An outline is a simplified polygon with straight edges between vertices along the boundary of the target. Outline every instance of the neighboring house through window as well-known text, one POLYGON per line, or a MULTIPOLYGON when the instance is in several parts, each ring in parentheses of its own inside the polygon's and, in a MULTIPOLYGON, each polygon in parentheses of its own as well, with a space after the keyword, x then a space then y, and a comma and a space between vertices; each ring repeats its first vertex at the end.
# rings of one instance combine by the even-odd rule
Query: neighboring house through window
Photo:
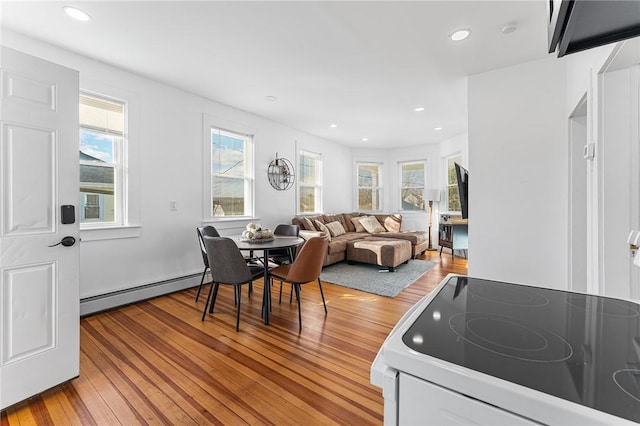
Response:
POLYGON ((455 168, 455 163, 461 164, 461 155, 457 154, 446 158, 447 170, 447 177, 446 196, 447 206, 446 210, 449 212, 460 212, 461 208, 460 199, 457 186, 457 180, 455 168))
POLYGON ((231 217, 251 217, 253 213, 253 193, 254 189, 253 168, 253 136, 237 132, 210 127, 210 184, 210 209, 209 213, 212 218, 231 217))
POLYGON ((303 214, 308 213, 320 213, 322 210, 322 159, 320 154, 302 150, 299 153, 298 206, 298 212, 303 214))
POLYGON ((378 163, 369 163, 361 162, 356 164, 357 176, 357 198, 358 202, 357 211, 380 211, 382 207, 382 176, 381 165, 378 163))
POLYGON ((126 106, 125 102, 94 94, 81 93, 79 101, 80 151, 79 155, 80 169, 80 215, 81 224, 124 225, 125 215, 124 206, 126 143, 126 106))
POLYGON ((400 189, 400 210, 410 211, 425 210, 424 195, 426 161, 414 161, 412 162, 403 162, 399 164, 401 188, 400 189))

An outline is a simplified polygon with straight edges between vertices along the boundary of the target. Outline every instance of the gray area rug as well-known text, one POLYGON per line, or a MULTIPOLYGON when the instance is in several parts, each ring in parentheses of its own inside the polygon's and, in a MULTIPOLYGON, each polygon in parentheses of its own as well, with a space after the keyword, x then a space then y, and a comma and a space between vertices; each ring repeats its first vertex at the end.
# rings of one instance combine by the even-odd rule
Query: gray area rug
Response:
POLYGON ((397 267, 395 272, 379 272, 381 268, 376 265, 364 264, 358 263, 351 265, 346 262, 340 262, 323 268, 320 279, 324 281, 342 286, 367 292, 383 296, 394 297, 407 287, 412 284, 434 266, 435 262, 420 260, 411 260, 406 264, 402 264, 397 267))

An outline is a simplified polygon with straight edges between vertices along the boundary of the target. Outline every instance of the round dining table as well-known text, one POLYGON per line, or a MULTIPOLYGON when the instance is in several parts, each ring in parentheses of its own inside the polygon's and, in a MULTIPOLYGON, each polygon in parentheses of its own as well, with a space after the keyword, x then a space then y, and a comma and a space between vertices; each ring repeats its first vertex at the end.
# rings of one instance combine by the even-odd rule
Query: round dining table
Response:
POLYGON ((269 315, 271 308, 271 299, 269 281, 269 252, 270 250, 294 247, 304 243, 304 239, 300 237, 288 236, 280 236, 274 235, 272 240, 266 242, 261 240, 249 241, 244 239, 240 236, 235 236, 231 237, 241 251, 263 251, 262 262, 264 266, 264 270, 263 274, 264 278, 263 303, 263 312, 264 324, 269 325, 269 315))

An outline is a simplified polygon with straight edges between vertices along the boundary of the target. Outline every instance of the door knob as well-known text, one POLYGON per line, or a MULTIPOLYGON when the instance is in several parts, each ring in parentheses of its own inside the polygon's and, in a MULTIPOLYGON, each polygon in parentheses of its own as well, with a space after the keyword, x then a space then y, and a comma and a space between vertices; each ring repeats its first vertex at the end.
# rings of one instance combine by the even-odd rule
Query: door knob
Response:
POLYGON ((55 244, 48 246, 49 247, 54 247, 58 245, 62 245, 66 247, 69 247, 74 245, 76 241, 76 239, 72 236, 65 236, 61 241, 55 244))

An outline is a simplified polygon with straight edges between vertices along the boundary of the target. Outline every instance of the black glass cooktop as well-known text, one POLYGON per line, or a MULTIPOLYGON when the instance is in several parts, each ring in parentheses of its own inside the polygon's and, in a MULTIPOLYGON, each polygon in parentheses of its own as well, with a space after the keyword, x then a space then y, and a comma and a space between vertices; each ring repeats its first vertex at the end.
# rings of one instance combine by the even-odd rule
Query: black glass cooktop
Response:
POLYGON ((452 277, 403 336, 403 342, 409 347, 421 353, 627 419, 640 422, 640 305, 620 300, 576 293, 463 277, 452 277))

